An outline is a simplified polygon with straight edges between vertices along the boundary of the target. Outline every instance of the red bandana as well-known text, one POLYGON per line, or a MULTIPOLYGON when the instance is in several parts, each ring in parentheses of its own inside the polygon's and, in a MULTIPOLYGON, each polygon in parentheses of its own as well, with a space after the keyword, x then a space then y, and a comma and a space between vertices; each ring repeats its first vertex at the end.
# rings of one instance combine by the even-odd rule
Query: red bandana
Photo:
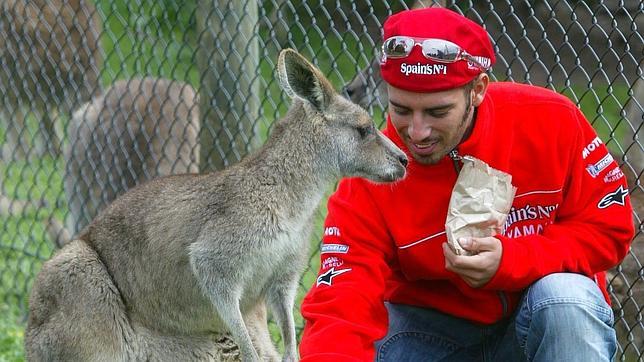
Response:
MULTIPOLYGON (((487 32, 483 27, 459 14, 450 10, 442 8, 427 8, 403 11, 389 17, 384 24, 384 40, 394 36, 408 36, 418 38, 433 38, 446 40, 456 44, 469 54, 479 59, 483 59, 484 66, 491 67, 495 61, 494 51, 487 32)), ((481 69, 466 60, 460 60, 453 63, 443 63, 430 60, 423 55, 420 46, 414 46, 412 51, 407 57, 399 58, 386 58, 383 53, 381 61, 381 71, 383 79, 392 86, 402 89, 415 92, 432 92, 445 90, 462 86, 481 73, 481 69)))

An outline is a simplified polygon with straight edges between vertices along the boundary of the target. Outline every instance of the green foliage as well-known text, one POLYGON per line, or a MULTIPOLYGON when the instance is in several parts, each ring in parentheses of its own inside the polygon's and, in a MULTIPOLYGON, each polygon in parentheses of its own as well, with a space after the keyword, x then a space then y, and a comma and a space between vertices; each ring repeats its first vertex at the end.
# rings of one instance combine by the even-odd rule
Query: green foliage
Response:
POLYGON ((196 22, 195 17, 196 1, 185 1, 165 0, 161 2, 113 0, 97 0, 96 5, 102 17, 103 29, 101 41, 106 57, 101 79, 104 85, 108 85, 119 79, 145 75, 156 76, 185 81, 198 86, 198 75, 194 65, 195 61, 194 57, 196 36, 196 22))
POLYGON ((575 87, 559 89, 557 90, 567 96, 577 104, 603 141, 615 155, 621 154, 617 143, 621 142, 626 131, 627 123, 623 115, 623 108, 629 99, 628 90, 628 86, 619 84, 621 85, 601 85, 590 88, 575 87))

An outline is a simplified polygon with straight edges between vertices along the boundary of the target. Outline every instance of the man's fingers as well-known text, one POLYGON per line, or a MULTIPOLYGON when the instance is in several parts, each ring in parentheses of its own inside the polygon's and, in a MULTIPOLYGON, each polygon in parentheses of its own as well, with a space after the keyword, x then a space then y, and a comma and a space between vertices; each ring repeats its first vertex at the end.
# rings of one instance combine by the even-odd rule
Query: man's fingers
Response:
POLYGON ((489 251, 494 249, 497 247, 498 239, 491 237, 485 237, 481 238, 473 237, 462 237, 458 239, 459 244, 466 250, 474 254, 477 254, 484 251, 489 251))
POLYGON ((445 256, 445 265, 446 269, 457 274, 470 286, 475 288, 484 285, 488 279, 486 273, 478 268, 473 268, 467 265, 472 256, 462 256, 456 255, 446 243, 443 243, 443 249, 445 256))
MULTIPOLYGON (((442 244, 445 260, 445 268, 457 274, 469 285, 473 287, 478 287, 482 286, 489 281, 496 272, 498 268, 502 250, 500 246, 500 241, 498 241, 498 247, 493 247, 488 251, 484 251, 479 254, 469 256, 461 255, 456 255, 446 242, 442 244)), ((495 245, 493 242, 488 244, 495 245)), ((487 243, 478 243, 481 245, 487 243)), ((493 238, 489 239, 498 240, 493 238)))
POLYGON ((456 255, 447 243, 443 243, 443 249, 445 257, 446 263, 446 268, 453 271, 470 270, 479 270, 485 267, 486 263, 487 255, 473 255, 469 256, 461 255, 456 255))
POLYGON ((457 241, 461 246, 464 249, 472 253, 473 254, 477 254, 479 250, 478 251, 479 245, 478 240, 473 239, 475 238, 467 237, 459 237, 457 241))

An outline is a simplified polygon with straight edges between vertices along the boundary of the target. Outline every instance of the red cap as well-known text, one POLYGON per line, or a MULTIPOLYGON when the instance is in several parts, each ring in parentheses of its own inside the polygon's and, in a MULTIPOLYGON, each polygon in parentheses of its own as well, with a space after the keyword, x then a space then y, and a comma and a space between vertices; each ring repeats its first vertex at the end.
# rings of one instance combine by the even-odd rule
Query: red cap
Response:
MULTIPOLYGON (((383 39, 387 39, 393 36, 407 36, 419 38, 436 38, 446 40, 456 44, 469 54, 476 57, 484 57, 489 59, 487 66, 492 66, 495 61, 494 51, 487 32, 482 26, 455 12, 444 8, 425 8, 403 11, 392 15, 385 21, 383 39)), ((402 89, 415 92, 435 92, 463 86, 483 71, 479 67, 470 65, 467 60, 460 60, 453 63, 441 63, 430 60, 423 55, 420 46, 414 46, 409 56, 402 58, 386 58, 383 53, 381 61, 381 73, 384 80, 392 86, 402 89)))

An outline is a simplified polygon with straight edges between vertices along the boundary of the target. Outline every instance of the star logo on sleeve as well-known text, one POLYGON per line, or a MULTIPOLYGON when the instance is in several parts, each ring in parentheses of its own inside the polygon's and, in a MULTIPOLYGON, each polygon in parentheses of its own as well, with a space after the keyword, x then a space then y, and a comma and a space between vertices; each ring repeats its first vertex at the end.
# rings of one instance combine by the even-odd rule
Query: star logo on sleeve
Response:
POLYGON ((603 209, 608 207, 613 204, 616 204, 624 206, 625 202, 625 199, 628 194, 628 190, 624 189, 621 184, 618 189, 604 196, 599 202, 597 206, 598 208, 603 209))
POLYGON ((316 286, 318 286, 322 284, 325 284, 330 286, 332 283, 332 279, 337 276, 351 270, 350 268, 346 269, 337 270, 337 272, 334 267, 333 267, 322 274, 318 276, 316 286))

